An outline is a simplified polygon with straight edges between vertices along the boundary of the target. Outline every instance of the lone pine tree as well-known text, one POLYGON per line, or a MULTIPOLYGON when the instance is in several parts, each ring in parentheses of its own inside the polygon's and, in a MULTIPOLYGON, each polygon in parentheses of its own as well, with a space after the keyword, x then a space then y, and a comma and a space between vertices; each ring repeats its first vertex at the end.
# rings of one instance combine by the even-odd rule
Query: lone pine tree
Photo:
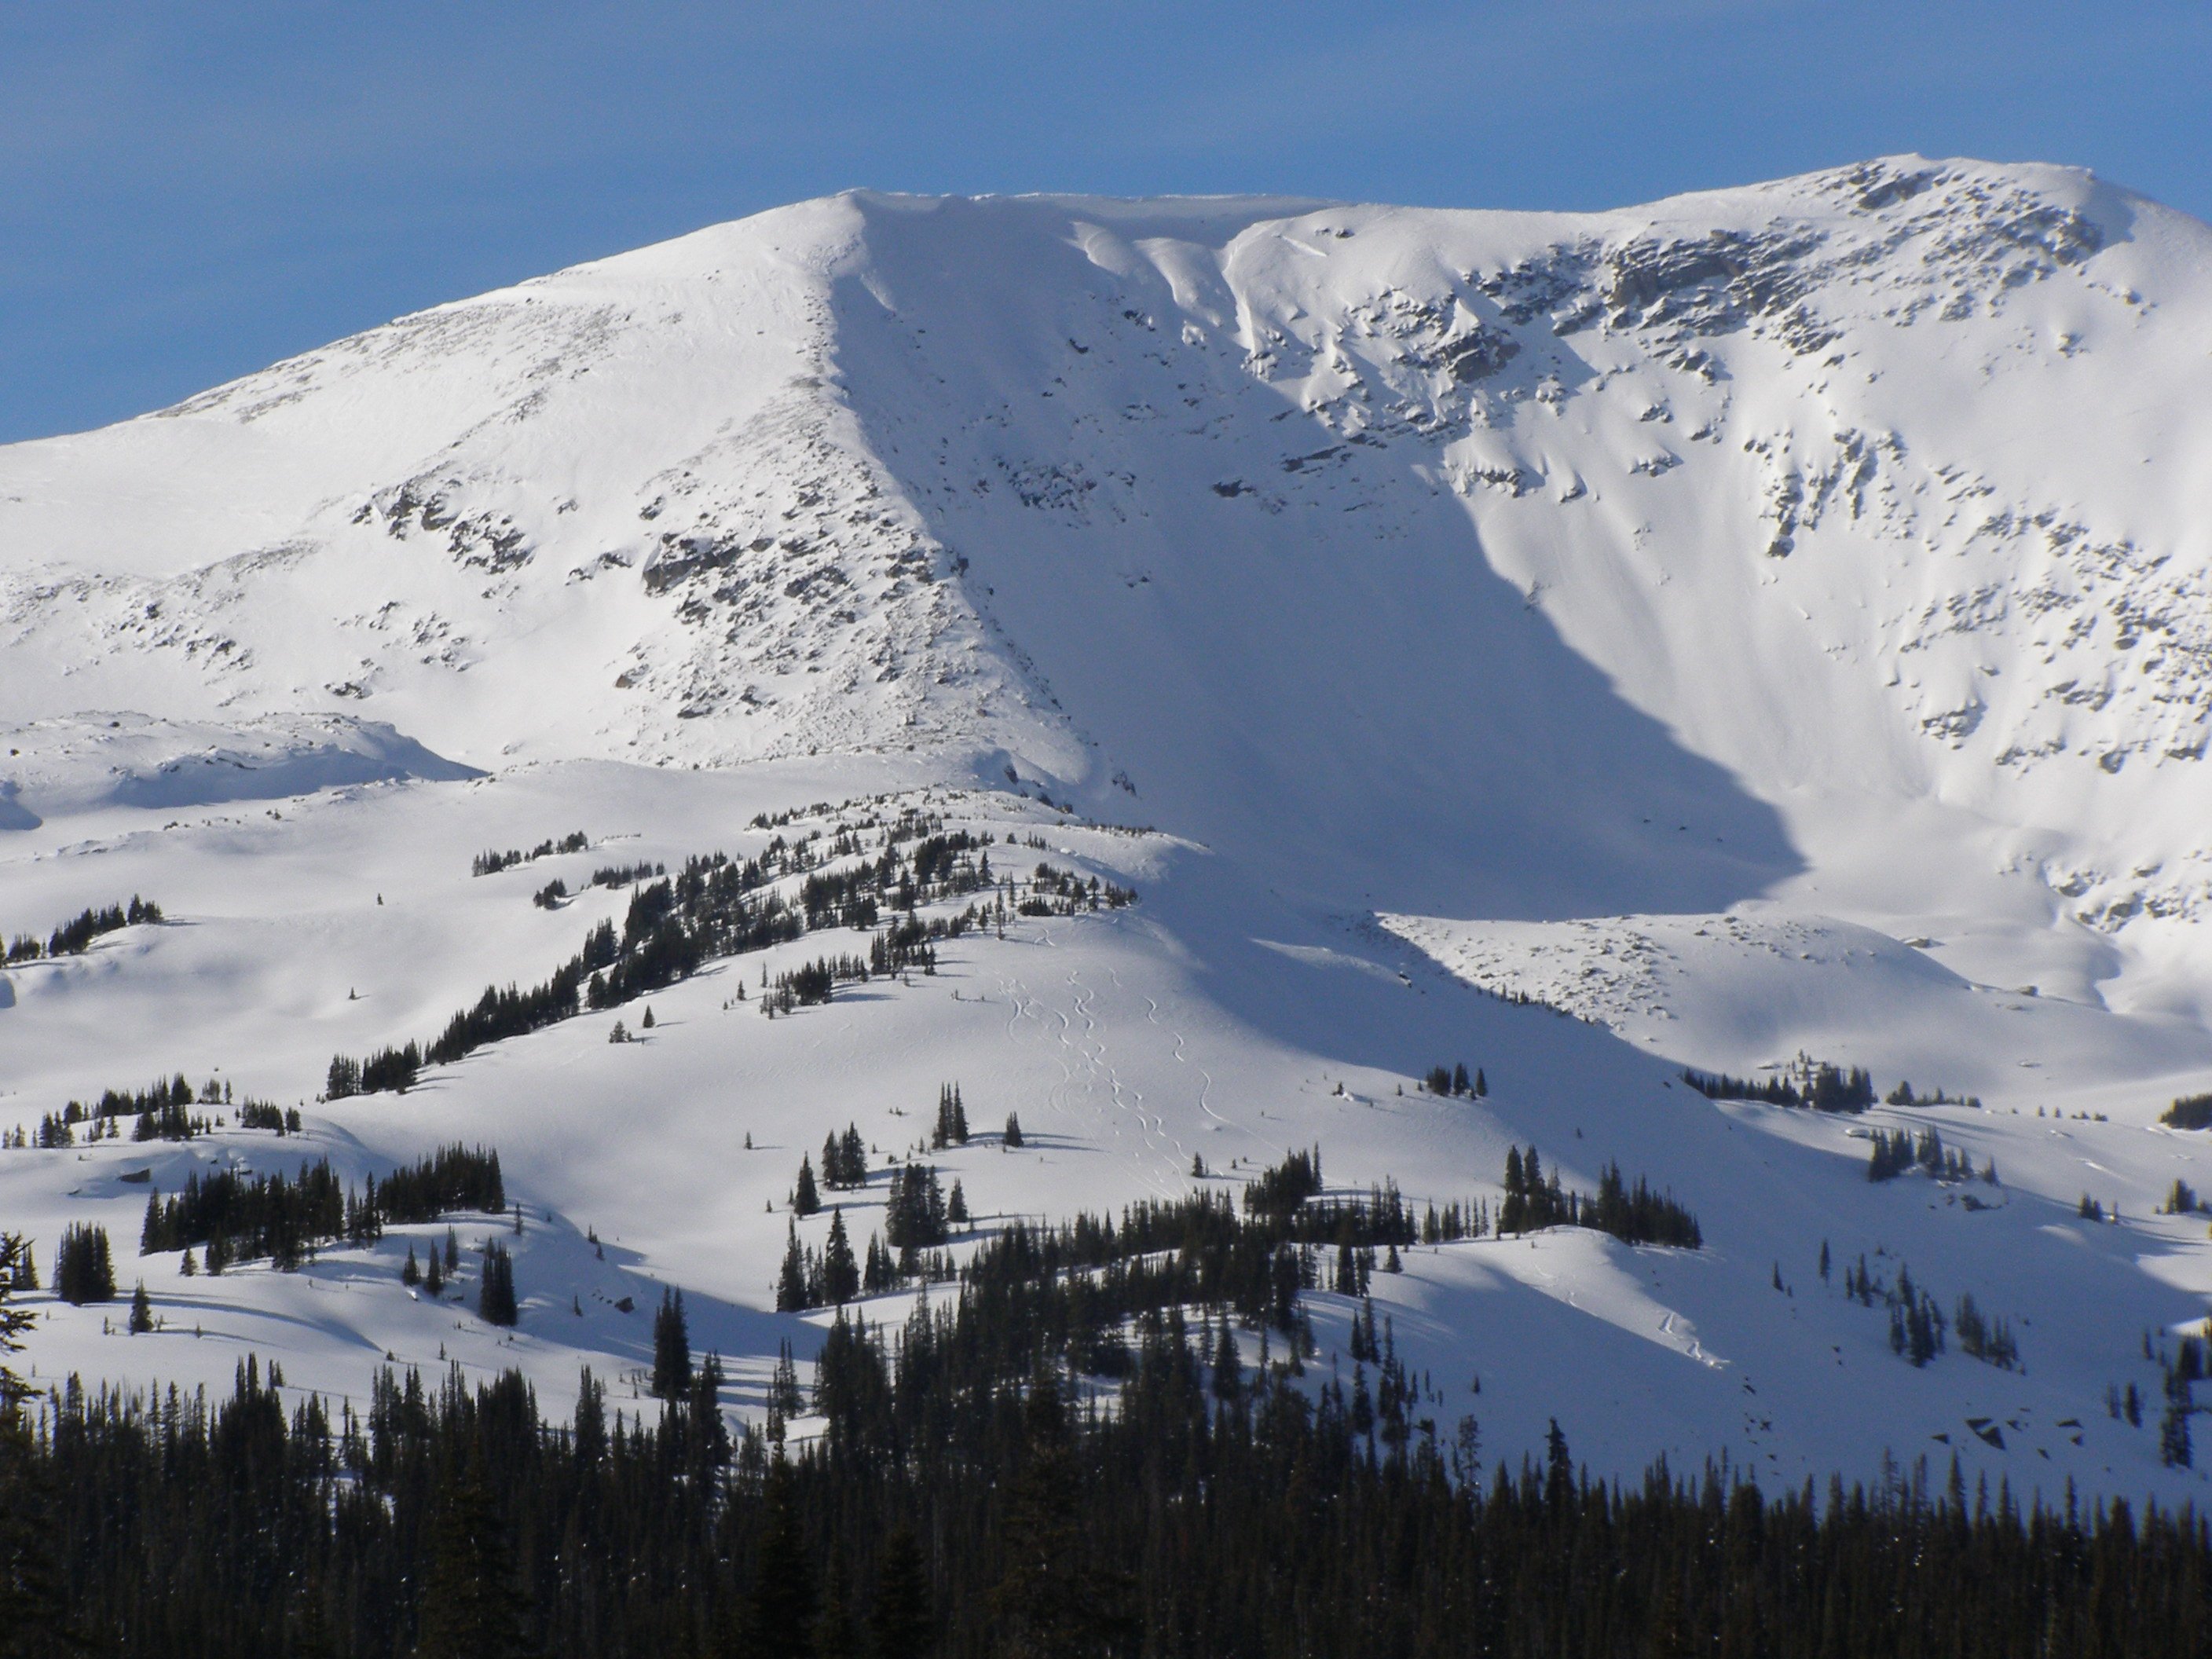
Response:
POLYGON ((687 1320, 681 1291, 665 1288, 662 1302, 655 1316, 653 1335, 654 1356, 651 1389, 657 1397, 672 1401, 683 1398, 693 1378, 687 1320))

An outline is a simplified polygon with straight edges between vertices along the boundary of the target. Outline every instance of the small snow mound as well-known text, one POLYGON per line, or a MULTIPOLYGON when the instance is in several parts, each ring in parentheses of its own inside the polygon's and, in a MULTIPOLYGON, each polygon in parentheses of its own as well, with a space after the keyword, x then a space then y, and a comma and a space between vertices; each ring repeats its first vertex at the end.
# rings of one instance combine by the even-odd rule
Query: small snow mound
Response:
POLYGON ((386 724, 333 715, 271 715, 231 724, 158 719, 135 712, 94 713, 0 727, 0 831, 33 830, 46 819, 112 808, 164 809, 285 798, 348 785, 398 780, 456 781, 482 775, 476 769, 444 758, 386 724))

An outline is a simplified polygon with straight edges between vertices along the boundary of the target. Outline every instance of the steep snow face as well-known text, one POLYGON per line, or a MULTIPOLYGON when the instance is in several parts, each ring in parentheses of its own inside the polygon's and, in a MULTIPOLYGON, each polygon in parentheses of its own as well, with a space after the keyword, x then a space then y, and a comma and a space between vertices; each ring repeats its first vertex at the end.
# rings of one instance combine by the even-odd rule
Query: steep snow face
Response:
POLYGON ((366 711, 471 764, 586 755, 686 764, 840 751, 949 753, 1062 798, 1237 844, 1326 906, 1461 917, 1713 911, 1762 891, 1912 931, 1961 910, 1987 923, 1958 949, 2014 957, 2068 918, 2066 976, 2093 985, 2115 970, 2094 936, 2128 930, 2150 1000, 2193 1005, 2205 738, 2212 634, 2202 515, 2212 316, 2206 228, 2070 171, 1905 159, 1601 216, 1468 214, 1275 201, 933 200, 856 194, 787 209, 402 320, 119 428, 0 453, 0 717, 148 706, 181 714, 366 711))
POLYGON ((2098 938, 2127 926, 2154 957, 2183 951, 2204 895, 2207 538, 2198 514, 2209 417, 2200 367, 2212 342, 2206 228, 2069 172, 1903 160, 1587 219, 1330 207, 1195 231, 1137 204, 951 203, 888 210, 867 280, 846 283, 838 314, 856 409, 984 606, 1162 819, 1212 836, 1268 836, 1353 900, 1449 915, 1556 918, 1610 911, 1708 911, 1760 890, 1948 939, 1967 972, 2094 985, 2115 971, 2098 938), (991 250, 957 288, 935 276, 975 246, 991 250), (1030 345, 1014 365, 976 343, 1012 336, 1030 345))

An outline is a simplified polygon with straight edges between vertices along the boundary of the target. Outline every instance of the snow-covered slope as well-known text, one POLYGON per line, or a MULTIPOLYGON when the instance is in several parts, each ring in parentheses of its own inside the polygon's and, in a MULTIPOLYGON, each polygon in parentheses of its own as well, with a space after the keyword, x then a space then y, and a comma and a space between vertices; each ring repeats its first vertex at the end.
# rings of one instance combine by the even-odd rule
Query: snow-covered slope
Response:
MULTIPOLYGON (((2166 1098, 2212 1079, 2208 892, 2212 229, 2075 172, 1905 159, 1591 216, 1448 212, 1275 200, 921 199, 856 193, 784 210, 400 320, 118 428, 0 451, 0 923, 12 935, 140 890, 172 921, 0 975, 0 1121, 178 1066, 306 1099, 331 1054, 430 1034, 486 984, 541 978, 612 896, 532 908, 525 885, 606 859, 759 849, 754 812, 937 787, 953 814, 1139 888, 1136 909, 962 942, 939 980, 769 1023, 727 1009, 742 963, 661 997, 653 1042, 615 1048, 596 1018, 496 1045, 408 1096, 308 1110, 316 1144, 365 1170, 455 1134, 495 1142, 545 1224, 524 1263, 534 1364, 556 1388, 574 1351, 634 1355, 620 1273, 684 1283, 731 1352, 768 1355, 787 1327, 761 1314, 798 1151, 857 1117, 895 1150, 943 1081, 1055 1124, 1041 1163, 961 1153, 993 1209, 1065 1213, 1322 1141, 1333 1177, 1397 1177, 1421 1199, 1493 1194, 1507 1139, 1531 1139, 1587 1184, 1611 1158, 1693 1199, 1711 1248, 1647 1260, 1588 1234, 1445 1250, 1390 1287, 1440 1379, 1485 1374, 1480 1412, 1516 1451, 1555 1413, 1613 1468, 1728 1447, 1792 1475, 1917 1454, 1967 1416, 2096 1423, 2045 1448, 2065 1474, 2117 1488, 2176 1480, 2102 1406, 2153 1330, 2201 1317, 2212 1271, 2201 1220, 2147 1218, 2194 1143, 2148 1125, 2166 1098), (1985 1101, 1912 1112, 2005 1171, 1996 1212, 1924 1182, 1872 1186, 1841 1122, 1711 1104, 1668 1081, 1682 1064, 1749 1072, 1803 1050, 1985 1101), (1885 1326, 1811 1279, 1821 1238, 2033 1322, 2028 1376, 1892 1360, 1885 1326), (595 852, 479 881, 470 855, 582 828, 595 852), (1434 1102, 1411 1079, 1462 1055, 1499 1081, 1486 1103, 1434 1102), (2130 1218, 2102 1230, 2070 1218, 2084 1187, 2130 1218), (586 1224, 635 1254, 612 1266, 570 1247, 586 1224)), ((380 1352, 495 1352, 335 1257, 301 1280, 234 1277, 204 1314, 334 1389, 380 1352)), ((0 1213, 36 1224, 143 1201, 129 1147, 0 1154, 0 1213)), ((44 1336, 70 1364, 141 1374, 143 1351, 100 1346, 95 1314, 60 1312, 44 1336)))

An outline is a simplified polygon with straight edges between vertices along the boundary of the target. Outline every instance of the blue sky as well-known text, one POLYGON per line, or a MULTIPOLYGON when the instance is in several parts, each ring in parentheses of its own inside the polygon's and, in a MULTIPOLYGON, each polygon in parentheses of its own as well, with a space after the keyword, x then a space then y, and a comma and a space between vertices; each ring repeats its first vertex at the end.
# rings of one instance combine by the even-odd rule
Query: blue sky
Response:
POLYGON ((2212 218, 2212 9, 2203 3, 1760 0, 1462 0, 1462 3, 583 3, 583 0, 152 4, 0 7, 0 441, 82 428, 128 416, 405 311, 787 201, 853 185, 921 191, 1278 191, 1465 206, 1598 208, 1904 150, 2073 162, 2212 218))

